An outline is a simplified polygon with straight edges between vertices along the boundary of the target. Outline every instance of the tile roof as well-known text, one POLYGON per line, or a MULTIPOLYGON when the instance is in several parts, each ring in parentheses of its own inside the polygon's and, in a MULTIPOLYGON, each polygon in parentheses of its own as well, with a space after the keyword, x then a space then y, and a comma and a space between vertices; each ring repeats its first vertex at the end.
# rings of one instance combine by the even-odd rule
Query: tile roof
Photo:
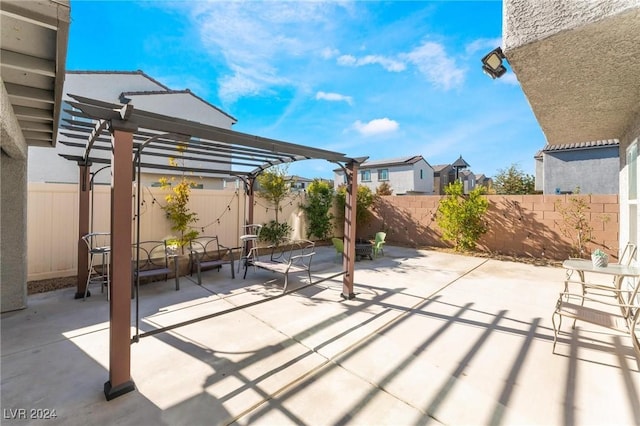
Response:
POLYGON ((542 152, 558 151, 577 150, 597 148, 606 147, 619 146, 619 140, 615 139, 608 139, 606 140, 601 140, 582 142, 563 144, 555 145, 551 145, 547 144, 543 149, 542 152))
POLYGON ((440 172, 452 166, 449 164, 442 164, 438 165, 432 166, 434 170, 434 172, 440 172))
POLYGON ((451 165, 456 168, 461 168, 470 167, 470 166, 461 156, 451 165))
POLYGON ((390 166, 408 164, 414 164, 421 160, 427 161, 420 155, 415 156, 401 157, 400 158, 386 159, 370 161, 366 161, 360 165, 361 169, 365 168, 369 168, 383 166, 390 166))

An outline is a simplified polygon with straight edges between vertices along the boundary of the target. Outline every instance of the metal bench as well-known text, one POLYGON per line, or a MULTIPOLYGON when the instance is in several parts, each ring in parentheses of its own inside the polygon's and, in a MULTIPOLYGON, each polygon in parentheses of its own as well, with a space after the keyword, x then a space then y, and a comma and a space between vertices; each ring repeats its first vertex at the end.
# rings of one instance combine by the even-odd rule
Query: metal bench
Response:
MULTIPOLYGON (((132 244, 132 281, 134 285, 139 280, 155 277, 163 275, 165 281, 169 279, 169 274, 175 274, 175 287, 176 291, 180 289, 177 262, 175 261, 176 253, 167 245, 166 241, 144 241, 137 244, 132 244), (171 269, 169 259, 173 257, 173 269, 171 269)), ((132 297, 133 295, 133 286, 132 288, 132 297)))
POLYGON ((289 273, 307 273, 309 280, 311 284, 311 275, 310 271, 312 258, 315 253, 315 242, 304 240, 297 240, 295 241, 289 241, 277 246, 270 246, 261 250, 271 251, 268 257, 266 255, 260 256, 260 252, 261 248, 255 246, 251 249, 245 264, 244 278, 246 278, 248 267, 252 266, 284 275, 284 285, 283 292, 287 291, 288 279, 289 273))
POLYGON ((190 243, 190 252, 191 274, 195 271, 197 275, 197 279, 198 285, 202 285, 202 279, 201 277, 202 271, 211 268, 217 268, 219 272, 223 265, 231 264, 231 277, 235 278, 233 251, 234 249, 226 247, 220 244, 217 236, 202 236, 194 239, 190 243))

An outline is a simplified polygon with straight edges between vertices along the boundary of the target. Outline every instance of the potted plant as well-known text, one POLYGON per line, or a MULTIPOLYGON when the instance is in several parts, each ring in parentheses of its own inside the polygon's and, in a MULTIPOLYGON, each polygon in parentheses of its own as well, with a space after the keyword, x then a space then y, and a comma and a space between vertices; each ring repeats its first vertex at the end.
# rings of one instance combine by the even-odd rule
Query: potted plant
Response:
POLYGON ((600 249, 596 249, 596 250, 592 252, 591 256, 593 265, 595 267, 606 267, 608 264, 608 256, 604 251, 600 249))

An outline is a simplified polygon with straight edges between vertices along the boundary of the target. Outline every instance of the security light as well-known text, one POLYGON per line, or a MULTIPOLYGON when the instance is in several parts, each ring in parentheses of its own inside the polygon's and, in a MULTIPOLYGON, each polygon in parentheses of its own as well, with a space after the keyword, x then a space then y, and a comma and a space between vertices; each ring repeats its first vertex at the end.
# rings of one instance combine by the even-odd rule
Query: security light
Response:
POLYGON ((503 64, 503 59, 506 59, 500 47, 497 47, 482 58, 482 69, 484 73, 488 75, 493 79, 500 77, 506 73, 506 69, 503 64))

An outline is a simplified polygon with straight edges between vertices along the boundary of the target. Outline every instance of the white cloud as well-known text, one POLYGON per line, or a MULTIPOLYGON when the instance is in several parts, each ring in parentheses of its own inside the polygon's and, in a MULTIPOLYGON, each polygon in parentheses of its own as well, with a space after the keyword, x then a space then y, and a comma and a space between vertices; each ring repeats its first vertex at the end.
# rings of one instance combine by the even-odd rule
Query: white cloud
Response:
POLYGON ((324 59, 330 59, 339 55, 339 50, 330 48, 329 47, 325 47, 321 52, 321 57, 324 59))
POLYGON ((399 123, 394 120, 384 117, 386 118, 374 119, 365 124, 359 120, 358 120, 353 124, 352 128, 354 129, 364 136, 373 136, 381 134, 389 133, 397 131, 399 127, 399 123))
POLYGON ((501 77, 499 79, 500 82, 511 85, 516 85, 516 86, 520 84, 515 74, 511 71, 506 71, 508 72, 501 77))
POLYGON ((343 101, 351 105, 353 104, 353 101, 352 97, 336 93, 329 93, 321 91, 319 91, 318 93, 317 91, 315 98, 316 100, 337 101, 343 101))
POLYGON ((416 48, 409 53, 404 55, 409 62, 415 65, 418 69, 427 79, 431 83, 446 90, 462 85, 465 77, 465 71, 457 66, 455 60, 451 57, 447 55, 445 49, 441 44, 433 42, 424 42, 422 45, 416 48))
POLYGON ((337 55, 336 51, 323 49, 327 42, 326 38, 319 38, 317 33, 323 33, 333 25, 332 16, 335 10, 342 7, 340 2, 223 2, 194 2, 184 3, 190 7, 194 23, 200 34, 200 38, 211 55, 223 60, 231 70, 231 74, 222 75, 219 79, 219 95, 224 102, 233 102, 242 96, 267 93, 276 85, 297 86, 298 82, 295 77, 288 73, 285 67, 288 62, 306 56, 310 51, 320 52, 324 55, 337 55))
POLYGON ((341 55, 341 56, 337 58, 337 62, 339 65, 348 66, 356 66, 357 64, 357 60, 354 56, 350 55, 341 55))
POLYGON ((357 58, 351 55, 341 55, 337 60, 337 64, 345 66, 356 66, 356 67, 373 64, 377 64, 381 66, 386 70, 392 72, 400 72, 405 70, 406 66, 403 62, 387 57, 379 55, 367 55, 361 58, 357 58))
POLYGON ((465 46, 465 51, 467 55, 472 55, 480 51, 483 54, 480 56, 483 56, 502 44, 502 38, 498 37, 499 38, 484 38, 475 40, 465 46))

